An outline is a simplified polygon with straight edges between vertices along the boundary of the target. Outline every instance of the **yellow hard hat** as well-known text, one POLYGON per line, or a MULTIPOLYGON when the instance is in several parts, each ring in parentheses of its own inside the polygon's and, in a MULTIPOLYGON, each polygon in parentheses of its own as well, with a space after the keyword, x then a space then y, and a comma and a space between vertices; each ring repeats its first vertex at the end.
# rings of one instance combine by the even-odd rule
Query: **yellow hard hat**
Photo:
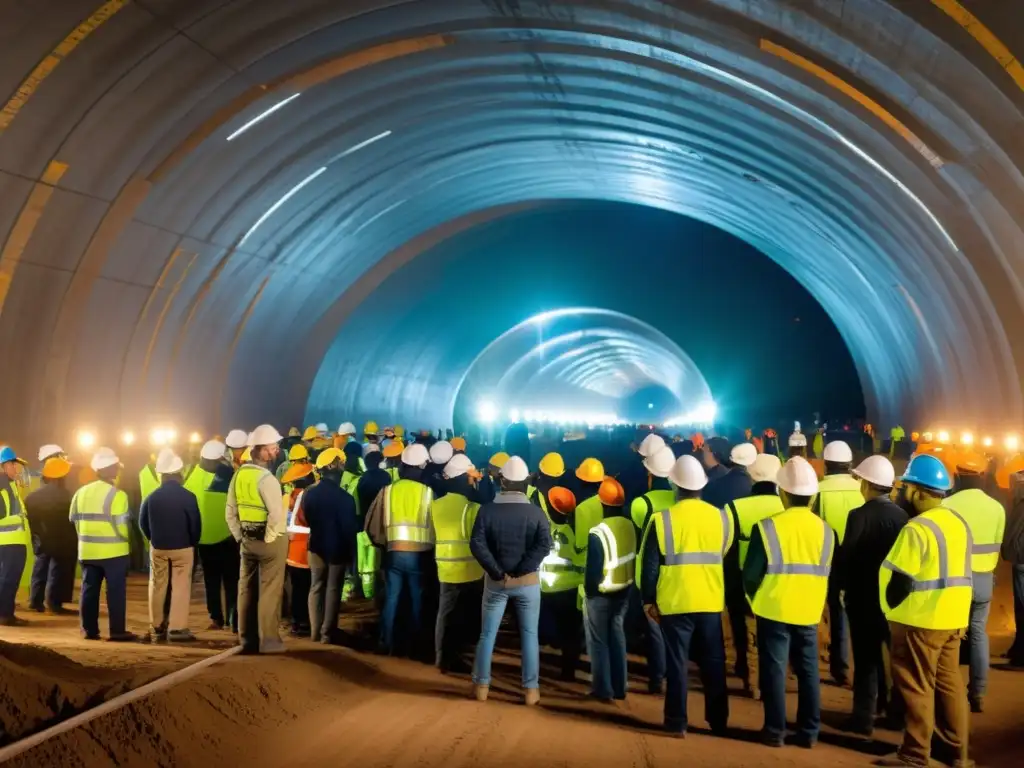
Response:
POLYGON ((288 435, 290 437, 299 437, 301 434, 298 428, 293 426, 289 428, 288 435))
POLYGON ((363 434, 376 434, 379 428, 375 421, 367 421, 363 429, 363 434))
POLYGON ((302 432, 302 440, 312 440, 317 437, 319 433, 315 426, 309 426, 302 432))
POLYGON ((292 461, 309 460, 310 456, 307 447, 301 443, 292 446, 288 453, 288 460, 292 461))
POLYGON ((321 470, 336 461, 344 461, 344 453, 336 448, 332 447, 324 450, 319 454, 316 460, 316 467, 321 470))
POLYGON ((405 431, 404 427, 400 424, 396 424, 393 428, 394 433, 396 438, 400 438, 404 437, 405 431))
POLYGON ((603 465, 600 461, 595 458, 586 458, 579 466, 575 473, 577 478, 583 482, 594 483, 599 483, 603 481, 605 477, 605 473, 603 465))
POLYGON ((494 454, 489 460, 489 465, 501 469, 510 458, 509 454, 503 451, 494 454))
POLYGON ((458 452, 460 451, 465 452, 467 445, 465 438, 461 437, 453 437, 450 443, 454 451, 458 452))
POLYGON ((42 470, 42 477, 49 479, 57 479, 62 478, 68 475, 71 469, 71 464, 66 459, 59 457, 54 457, 46 460, 42 470))
POLYGON ((245 448, 240 457, 241 462, 247 462, 251 461, 251 447, 245 448))
POLYGON ((559 454, 555 452, 550 452, 543 457, 540 462, 539 467, 540 472, 550 477, 561 477, 565 472, 565 466, 563 457, 559 454))
POLYGON ((405 447, 403 441, 396 439, 383 448, 382 454, 386 458, 395 458, 400 457, 405 447))

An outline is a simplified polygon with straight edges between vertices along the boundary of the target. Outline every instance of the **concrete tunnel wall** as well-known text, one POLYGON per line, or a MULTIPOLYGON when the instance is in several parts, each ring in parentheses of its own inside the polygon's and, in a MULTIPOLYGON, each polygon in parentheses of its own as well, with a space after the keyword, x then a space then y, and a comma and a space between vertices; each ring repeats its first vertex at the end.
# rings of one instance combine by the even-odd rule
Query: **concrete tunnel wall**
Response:
MULTIPOLYGON (((299 422, 319 362, 362 295, 447 233, 541 199, 599 197, 666 208, 715 224, 755 245, 787 269, 820 300, 850 346, 875 422, 946 419, 949 424, 1019 425, 1024 340, 1008 331, 1022 325, 1023 76, 1012 57, 987 50, 938 6, 869 0, 653 2, 520 2, 461 0, 410 3, 243 0, 68 0, 47 5, 18 0, 0 12, 0 216, 0 422, 3 440, 65 440, 78 424, 94 424, 104 434, 169 418, 181 427, 220 431, 235 423, 299 422), (867 94, 917 136, 914 144, 862 103, 768 49, 762 39, 794 51, 867 94), (225 138, 253 117, 296 92, 302 94, 232 142, 225 138), (247 237, 265 212, 307 178, 308 182, 247 237), (351 151, 388 130, 388 137, 351 151)), ((969 2, 1012 50, 1024 50, 1024 18, 969 2)), ((372 391, 389 373, 367 369, 362 385, 372 391)))

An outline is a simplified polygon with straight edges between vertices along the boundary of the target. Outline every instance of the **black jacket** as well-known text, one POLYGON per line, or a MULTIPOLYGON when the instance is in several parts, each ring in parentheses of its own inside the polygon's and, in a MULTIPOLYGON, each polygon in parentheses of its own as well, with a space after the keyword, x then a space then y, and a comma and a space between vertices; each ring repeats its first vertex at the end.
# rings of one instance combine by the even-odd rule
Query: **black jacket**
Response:
POLYGON ((29 495, 23 500, 34 541, 38 543, 36 551, 59 557, 77 554, 77 535, 74 525, 69 519, 70 506, 72 494, 66 487, 53 483, 47 483, 29 495))
POLYGON ((391 478, 387 471, 379 467, 373 468, 368 468, 366 472, 361 475, 356 486, 356 494, 359 504, 358 508, 365 515, 369 510, 380 491, 391 483, 391 478))
POLYGON ((550 525, 543 511, 528 501, 524 493, 500 493, 493 502, 484 505, 479 510, 471 537, 470 545, 472 553, 491 578, 499 582, 506 576, 519 577, 538 571, 542 560, 549 554, 552 548, 550 525))
POLYGON ((737 466, 727 470, 716 479, 710 481, 703 490, 702 497, 704 501, 719 509, 725 508, 729 503, 741 498, 745 498, 751 494, 753 482, 745 468, 737 466))
POLYGON ((1018 475, 1013 475, 1013 496, 1006 522, 1001 554, 1004 559, 1015 565, 1024 565, 1024 483, 1017 482, 1018 475))
POLYGON ((347 564, 354 558, 358 530, 355 501, 351 495, 340 487, 340 475, 336 473, 324 473, 320 482, 305 490, 302 497, 302 509, 307 525, 310 529, 308 549, 330 564, 347 564))
POLYGON ((843 542, 836 554, 833 564, 834 577, 841 589, 845 590, 845 601, 849 611, 880 612, 879 595, 879 569, 909 519, 907 514, 902 508, 885 497, 878 497, 851 511, 849 515, 843 542))
POLYGON ((169 550, 192 548, 198 544, 201 533, 201 517, 197 499, 193 493, 174 480, 164 480, 161 485, 143 501, 140 512, 140 527, 154 549, 169 550))

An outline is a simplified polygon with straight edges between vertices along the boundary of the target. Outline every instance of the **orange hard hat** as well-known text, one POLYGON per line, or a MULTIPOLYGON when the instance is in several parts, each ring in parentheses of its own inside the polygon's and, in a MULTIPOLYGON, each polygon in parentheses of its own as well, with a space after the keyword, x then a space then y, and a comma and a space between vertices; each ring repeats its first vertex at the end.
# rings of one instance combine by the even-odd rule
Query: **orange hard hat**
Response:
POLYGON ((955 464, 956 472, 960 473, 981 474, 985 472, 988 463, 986 457, 974 451, 964 450, 957 456, 955 464))
POLYGON ((1010 476, 1019 472, 1024 471, 1024 454, 1018 453, 1010 458, 996 473, 996 481, 999 487, 1007 491, 1010 486, 1010 476))
POLYGON ((312 473, 314 468, 312 463, 308 461, 293 461, 280 480, 284 484, 294 483, 295 481, 312 473))
POLYGON ((42 469, 42 477, 48 479, 58 479, 67 476, 70 472, 72 465, 66 459, 59 457, 53 457, 46 460, 42 469))
POLYGON ((603 480, 599 489, 598 495, 602 503, 611 506, 622 506, 625 502, 625 492, 621 484, 613 477, 608 476, 603 480))
POLYGON ((395 439, 386 446, 383 449, 382 453, 385 458, 395 458, 400 457, 405 447, 401 440, 395 439))
POLYGON ((920 433, 914 430, 911 434, 911 440, 916 443, 920 438, 920 433))
POLYGON ((690 439, 695 449, 701 449, 705 444, 705 439, 703 434, 699 432, 696 432, 691 435, 690 439))
POLYGON ((585 458, 575 472, 577 478, 583 482, 594 483, 599 483, 603 481, 605 477, 605 473, 603 465, 597 458, 585 458))
POLYGON ((575 496, 572 491, 564 487, 556 486, 551 489, 548 494, 548 498, 551 505, 556 511, 564 515, 568 515, 575 511, 576 505, 576 501, 575 496))
POLYGON ((453 437, 450 443, 454 451, 465 451, 467 446, 465 438, 461 437, 453 437))

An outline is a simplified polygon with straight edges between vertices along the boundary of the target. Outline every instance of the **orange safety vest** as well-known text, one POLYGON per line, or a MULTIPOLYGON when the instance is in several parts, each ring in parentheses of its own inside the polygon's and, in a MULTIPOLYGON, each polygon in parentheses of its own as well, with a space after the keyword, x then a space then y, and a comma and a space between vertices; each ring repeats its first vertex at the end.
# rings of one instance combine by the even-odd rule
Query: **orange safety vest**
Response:
POLYGON ((292 490, 288 497, 288 533, 289 543, 286 561, 288 565, 299 568, 309 569, 308 554, 309 530, 303 514, 299 501, 304 489, 297 488, 292 490))

